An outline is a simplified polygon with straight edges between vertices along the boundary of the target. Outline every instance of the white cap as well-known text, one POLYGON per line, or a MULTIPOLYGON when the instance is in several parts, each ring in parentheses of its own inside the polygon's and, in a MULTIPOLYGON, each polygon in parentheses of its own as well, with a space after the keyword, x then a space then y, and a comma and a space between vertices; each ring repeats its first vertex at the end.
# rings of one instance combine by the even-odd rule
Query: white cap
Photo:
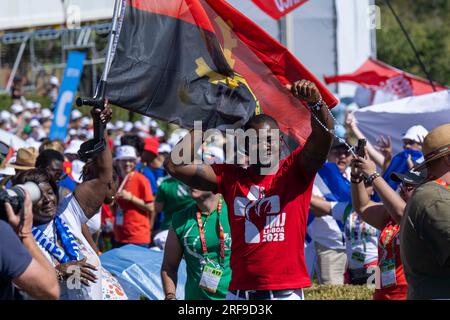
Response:
POLYGON ((52 118, 53 113, 52 113, 50 109, 44 108, 46 109, 42 109, 41 112, 42 119, 43 118, 52 118))
POLYGON ((127 160, 125 159, 137 160, 137 156, 135 148, 132 146, 126 145, 121 146, 117 147, 116 151, 116 155, 115 159, 118 160, 127 160))
POLYGON ((123 129, 124 127, 124 122, 120 120, 118 120, 115 124, 115 128, 118 129, 123 129))
POLYGON ((5 110, 4 110, 0 112, 0 120, 5 121, 10 119, 11 117, 11 113, 9 111, 5 110))
POLYGON ((88 137, 89 133, 88 130, 84 129, 78 129, 77 133, 79 137, 80 136, 84 136, 88 137))
POLYGON ((29 125, 31 128, 35 127, 39 127, 41 126, 40 122, 36 119, 32 119, 29 124, 29 125))
POLYGON ((171 152, 171 148, 169 144, 165 143, 161 143, 159 146, 158 151, 160 153, 169 153, 171 152))
POLYGON ((72 140, 69 145, 64 152, 66 154, 77 154, 80 148, 83 141, 79 140, 72 140))
POLYGON ((126 132, 130 132, 133 128, 133 124, 130 122, 125 122, 124 127, 124 131, 126 132))
POLYGON ((31 110, 36 108, 34 107, 36 107, 34 102, 29 100, 29 101, 26 102, 26 109, 31 110))
POLYGON ((106 125, 106 129, 109 130, 114 130, 117 128, 110 122, 109 121, 106 125))
POLYGON ((49 83, 56 86, 59 86, 59 81, 57 77, 55 76, 51 76, 49 80, 49 83))
POLYGON ((77 130, 72 128, 73 129, 70 129, 68 133, 70 136, 77 135, 77 130))
POLYGON ((83 117, 81 120, 81 125, 82 127, 86 127, 90 125, 91 123, 91 119, 87 117, 83 117))
POLYGON ((71 119, 72 121, 82 118, 83 115, 82 114, 79 110, 76 109, 72 111, 71 114, 71 119))
POLYGON ((35 102, 34 105, 35 108, 37 109, 41 109, 42 107, 42 106, 39 102, 35 102))
POLYGON ((150 123, 150 127, 158 127, 158 125, 156 121, 155 120, 151 120, 150 123))
POLYGON ((143 130, 144 128, 144 124, 140 121, 136 121, 134 124, 134 128, 139 130, 143 130))
POLYGON ((140 137, 143 138, 145 138, 149 136, 148 133, 144 132, 145 131, 140 131, 136 134, 140 137))
POLYGON ((429 133, 427 129, 420 125, 415 125, 407 130, 407 131, 402 138, 403 140, 407 139, 412 140, 418 143, 423 143, 424 139, 428 133, 429 133))
POLYGON ((165 134, 164 131, 163 131, 159 128, 157 128, 156 131, 155 136, 159 138, 164 137, 165 134))
POLYGON ((24 111, 24 107, 20 104, 13 104, 11 107, 12 112, 15 114, 20 113, 24 111))

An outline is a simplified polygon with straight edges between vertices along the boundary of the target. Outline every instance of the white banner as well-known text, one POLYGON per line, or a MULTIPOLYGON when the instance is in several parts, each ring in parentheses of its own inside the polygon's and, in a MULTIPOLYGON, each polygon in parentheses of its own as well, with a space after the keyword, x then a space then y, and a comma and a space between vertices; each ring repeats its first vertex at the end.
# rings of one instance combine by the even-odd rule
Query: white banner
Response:
POLYGON ((430 131, 434 128, 443 124, 450 123, 450 91, 440 91, 440 92, 414 97, 410 97, 382 104, 375 105, 357 110, 354 114, 359 128, 372 144, 376 144, 376 140, 380 135, 391 137, 393 146, 393 153, 396 154, 402 150, 402 137, 409 128, 415 125, 421 125, 430 131))

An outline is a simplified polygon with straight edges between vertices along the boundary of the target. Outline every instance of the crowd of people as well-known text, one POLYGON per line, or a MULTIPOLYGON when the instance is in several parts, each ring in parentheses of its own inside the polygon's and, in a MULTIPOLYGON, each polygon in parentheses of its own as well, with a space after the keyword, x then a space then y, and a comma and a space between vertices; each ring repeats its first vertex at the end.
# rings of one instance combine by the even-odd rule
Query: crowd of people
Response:
MULTIPOLYGON (((48 140, 54 113, 33 102, 16 99, 10 110, 0 112, 0 128, 24 141, 26 146, 17 149, 13 142, 1 145, 0 183, 4 189, 24 188, 31 183, 39 189, 38 196, 31 194, 28 186, 21 204, 13 209, 11 196, 1 195, 0 222, 0 299, 124 300, 127 295, 120 282, 102 266, 100 255, 106 251, 128 245, 165 250, 161 269, 161 280, 166 300, 176 299, 177 275, 183 258, 186 263, 185 299, 270 300, 301 300, 312 281, 327 285, 370 285, 373 278, 376 286, 374 300, 450 299, 450 125, 441 126, 429 132, 418 123, 403 135, 404 150, 394 156, 389 137, 381 137, 377 147, 368 143, 362 154, 355 155, 341 139, 333 138, 334 121, 314 84, 303 79, 292 85, 292 94, 306 103, 315 117, 311 117, 312 132, 305 144, 296 148, 274 168, 259 161, 248 164, 224 164, 224 145, 210 144, 202 146, 203 163, 197 164, 193 160, 198 153, 193 129, 166 135, 153 120, 111 123, 111 107, 92 110, 90 118, 73 109, 66 141, 48 140), (105 149, 85 163, 78 155, 79 147, 94 136, 94 118, 105 127, 105 149), (175 145, 191 151, 191 160, 182 163, 174 161, 175 145)), ((269 156, 280 152, 279 142, 270 135, 258 137, 256 145, 246 144, 245 155, 263 148, 269 156)), ((268 115, 260 114, 252 117, 243 129, 279 130, 277 122, 268 115)), ((366 139, 350 113, 346 121, 348 135, 360 139, 366 139)))

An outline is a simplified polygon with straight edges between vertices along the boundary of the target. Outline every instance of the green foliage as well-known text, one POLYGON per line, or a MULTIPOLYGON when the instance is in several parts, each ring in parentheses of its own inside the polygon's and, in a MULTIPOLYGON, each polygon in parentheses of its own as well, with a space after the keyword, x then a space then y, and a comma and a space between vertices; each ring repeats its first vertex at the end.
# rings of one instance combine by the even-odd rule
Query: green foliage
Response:
POLYGON ((315 284, 311 287, 304 290, 305 300, 373 300, 373 290, 365 286, 341 285, 342 286, 320 285, 315 284))
MULTIPOLYGON (((450 65, 449 61, 450 55, 450 1, 446 0, 390 0, 392 5, 400 18, 413 41, 425 65, 429 71, 433 80, 441 83, 445 85, 450 85, 450 65)), ((399 68, 422 77, 426 77, 417 61, 413 52, 392 13, 386 4, 384 0, 377 0, 376 4, 380 6, 381 10, 381 29, 377 31, 377 53, 380 60, 399 68)))

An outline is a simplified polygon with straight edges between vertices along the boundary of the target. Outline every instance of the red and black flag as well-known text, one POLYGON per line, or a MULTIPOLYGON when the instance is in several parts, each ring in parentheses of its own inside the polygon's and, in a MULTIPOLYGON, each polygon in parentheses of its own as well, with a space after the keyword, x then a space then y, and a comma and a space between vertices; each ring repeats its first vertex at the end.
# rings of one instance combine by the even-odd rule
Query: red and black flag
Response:
POLYGON ((325 87, 286 49, 246 17, 223 0, 129 0, 127 6, 116 53, 110 69, 106 95, 111 103, 138 113, 175 123, 190 128, 195 120, 202 120, 206 128, 217 127, 224 125, 242 126, 253 113, 263 112, 275 118, 284 132, 303 142, 310 134, 309 112, 284 86, 297 80, 307 79, 316 83, 328 105, 332 107, 338 102, 325 87))

